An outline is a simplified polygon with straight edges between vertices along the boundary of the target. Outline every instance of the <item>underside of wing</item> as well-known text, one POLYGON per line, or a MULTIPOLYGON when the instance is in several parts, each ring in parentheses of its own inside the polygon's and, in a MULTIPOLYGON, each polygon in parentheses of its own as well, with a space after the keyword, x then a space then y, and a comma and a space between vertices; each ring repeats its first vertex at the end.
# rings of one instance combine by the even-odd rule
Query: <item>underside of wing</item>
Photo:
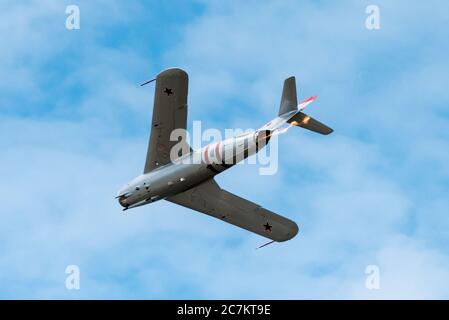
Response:
POLYGON ((213 178, 195 187, 177 195, 167 198, 168 201, 178 204, 183 206, 206 214, 265 237, 278 242, 286 241, 294 237, 298 232, 298 227, 296 223, 284 217, 265 209, 258 205, 224 190, 220 188, 213 178))
MULTIPOLYGON (((188 76, 186 72, 177 68, 172 68, 164 71, 159 74, 156 79, 153 113, 151 128, 151 133, 149 141, 146 161, 144 171, 146 173, 158 167, 170 162, 170 152, 172 148, 179 141, 171 141, 170 136, 174 129, 183 129, 184 131, 180 130, 176 135, 179 139, 180 135, 185 142, 185 133, 187 118, 187 114, 188 76)), ((188 146, 184 147, 179 150, 190 150, 188 146)))

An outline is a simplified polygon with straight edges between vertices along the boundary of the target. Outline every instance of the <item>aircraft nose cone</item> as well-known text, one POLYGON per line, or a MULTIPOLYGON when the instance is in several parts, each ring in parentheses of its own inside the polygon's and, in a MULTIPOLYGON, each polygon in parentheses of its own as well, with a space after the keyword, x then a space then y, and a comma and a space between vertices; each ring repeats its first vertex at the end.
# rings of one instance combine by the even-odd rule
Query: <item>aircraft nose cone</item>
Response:
POLYGON ((126 207, 128 206, 127 203, 126 199, 128 198, 127 196, 123 195, 122 195, 118 197, 118 201, 119 203, 122 207, 126 207))
POLYGON ((125 207, 129 206, 127 199, 129 198, 130 194, 130 193, 126 191, 126 188, 124 188, 119 191, 117 196, 116 199, 118 199, 119 204, 123 207, 125 207))

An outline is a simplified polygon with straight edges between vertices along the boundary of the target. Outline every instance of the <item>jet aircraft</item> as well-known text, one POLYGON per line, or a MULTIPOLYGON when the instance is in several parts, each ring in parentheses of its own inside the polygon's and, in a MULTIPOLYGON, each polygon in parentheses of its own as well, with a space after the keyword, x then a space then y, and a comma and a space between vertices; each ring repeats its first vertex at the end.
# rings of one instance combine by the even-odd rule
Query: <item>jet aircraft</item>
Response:
POLYGON ((305 107, 315 100, 316 96, 311 97, 298 104, 295 77, 287 78, 284 83, 278 116, 255 131, 242 134, 226 140, 213 142, 198 150, 191 150, 181 133, 186 131, 187 117, 188 74, 179 68, 170 68, 158 74, 156 78, 143 84, 156 81, 150 139, 143 173, 121 188, 116 198, 122 207, 126 210, 155 202, 162 199, 198 211, 277 242, 290 241, 298 232, 298 227, 295 222, 221 188, 214 179, 215 176, 262 149, 269 141, 272 136, 291 126, 298 126, 325 135, 330 134, 334 130, 302 112, 305 107), (172 133, 178 128, 182 139, 173 139, 172 133))

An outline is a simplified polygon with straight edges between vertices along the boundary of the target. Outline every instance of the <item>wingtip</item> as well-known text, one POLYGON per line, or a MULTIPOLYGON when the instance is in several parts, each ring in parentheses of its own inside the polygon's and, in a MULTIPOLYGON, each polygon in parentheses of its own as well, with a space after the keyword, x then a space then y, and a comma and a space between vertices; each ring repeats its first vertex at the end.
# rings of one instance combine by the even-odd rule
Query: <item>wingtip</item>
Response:
POLYGON ((171 67, 173 68, 168 68, 164 70, 157 75, 157 78, 164 77, 178 76, 186 78, 188 78, 188 75, 186 71, 180 68, 176 67, 171 67))

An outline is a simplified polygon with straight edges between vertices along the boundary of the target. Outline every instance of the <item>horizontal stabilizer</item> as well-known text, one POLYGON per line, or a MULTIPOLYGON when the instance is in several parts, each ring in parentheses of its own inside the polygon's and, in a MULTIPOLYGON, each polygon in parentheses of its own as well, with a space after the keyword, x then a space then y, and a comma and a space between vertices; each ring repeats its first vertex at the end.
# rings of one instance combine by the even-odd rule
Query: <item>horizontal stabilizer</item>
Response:
POLYGON ((319 133, 325 135, 327 135, 333 132, 333 131, 334 130, 329 127, 309 116, 302 112, 298 112, 295 116, 288 120, 288 122, 295 126, 297 126, 319 133))

